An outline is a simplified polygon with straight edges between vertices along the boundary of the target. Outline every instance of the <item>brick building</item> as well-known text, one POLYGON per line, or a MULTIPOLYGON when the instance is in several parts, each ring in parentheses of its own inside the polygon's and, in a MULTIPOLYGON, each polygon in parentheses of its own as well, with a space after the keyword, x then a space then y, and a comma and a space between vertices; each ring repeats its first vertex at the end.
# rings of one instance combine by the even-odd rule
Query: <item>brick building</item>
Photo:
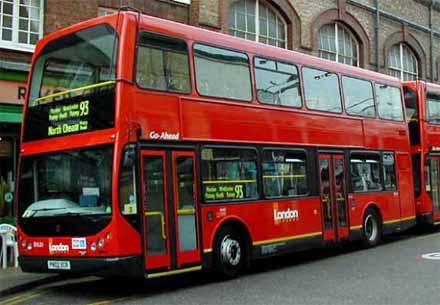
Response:
POLYGON ((120 6, 131 6, 151 15, 226 33, 248 39, 270 44, 393 75, 402 79, 426 79, 433 82, 439 82, 440 51, 438 47, 440 42, 440 0, 229 0, 0 0, 0 215, 11 213, 4 195, 10 192, 14 185, 21 112, 25 90, 25 83, 34 46, 39 37, 67 26, 100 15, 112 13, 120 6))

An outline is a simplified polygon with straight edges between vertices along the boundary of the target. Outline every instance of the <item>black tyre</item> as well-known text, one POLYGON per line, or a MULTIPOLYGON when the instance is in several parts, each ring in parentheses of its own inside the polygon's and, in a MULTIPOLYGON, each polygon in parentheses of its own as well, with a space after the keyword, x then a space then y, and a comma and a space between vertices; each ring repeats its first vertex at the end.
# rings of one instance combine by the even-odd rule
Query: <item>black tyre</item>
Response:
POLYGON ((214 245, 214 267, 217 274, 224 279, 234 278, 238 275, 245 265, 247 253, 243 239, 237 232, 230 227, 223 227, 218 232, 215 238, 214 245))
POLYGON ((373 247, 379 244, 381 240, 382 236, 382 226, 381 219, 378 213, 373 209, 368 209, 364 215, 363 224, 363 243, 365 247, 373 247))

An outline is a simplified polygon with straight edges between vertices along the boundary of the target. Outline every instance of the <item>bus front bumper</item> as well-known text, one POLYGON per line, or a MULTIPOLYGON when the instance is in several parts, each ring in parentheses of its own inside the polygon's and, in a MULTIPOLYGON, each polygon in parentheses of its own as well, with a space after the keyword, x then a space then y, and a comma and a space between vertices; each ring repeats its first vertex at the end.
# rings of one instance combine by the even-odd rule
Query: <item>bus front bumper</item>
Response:
POLYGON ((143 277, 144 273, 141 256, 106 257, 81 258, 75 257, 61 257, 23 256, 19 256, 19 265, 24 272, 41 273, 47 273, 70 274, 75 275, 82 274, 102 276, 115 276, 138 277, 143 277))

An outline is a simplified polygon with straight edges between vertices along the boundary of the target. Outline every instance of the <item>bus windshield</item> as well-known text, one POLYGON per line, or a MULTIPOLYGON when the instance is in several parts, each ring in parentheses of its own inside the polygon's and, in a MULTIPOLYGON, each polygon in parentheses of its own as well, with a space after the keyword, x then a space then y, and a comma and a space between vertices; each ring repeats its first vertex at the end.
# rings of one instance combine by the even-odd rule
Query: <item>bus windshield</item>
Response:
MULTIPOLYGON (((76 149, 33 156, 22 158, 21 177, 19 188, 19 208, 18 213, 20 222, 32 227, 31 223, 35 222, 35 225, 44 227, 44 222, 49 218, 75 217, 107 215, 111 215, 111 176, 112 150, 111 146, 102 146, 93 148, 76 149)), ((49 234, 52 232, 44 232, 49 234)))
POLYGON ((114 85, 116 66, 117 35, 115 31, 109 24, 101 24, 65 36, 48 43, 39 54, 34 64, 28 102, 28 109, 26 115, 24 138, 25 141, 113 127, 114 123, 114 85))

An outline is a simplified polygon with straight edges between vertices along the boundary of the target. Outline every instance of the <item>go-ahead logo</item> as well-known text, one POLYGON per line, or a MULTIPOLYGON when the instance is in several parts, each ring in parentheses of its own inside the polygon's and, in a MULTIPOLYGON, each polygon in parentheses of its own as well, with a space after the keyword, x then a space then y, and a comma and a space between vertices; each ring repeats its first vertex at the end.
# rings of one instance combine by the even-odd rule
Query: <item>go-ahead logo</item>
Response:
POLYGON ((280 224, 278 223, 284 222, 297 221, 299 218, 299 211, 296 209, 291 209, 290 207, 282 210, 278 209, 278 204, 274 204, 273 212, 275 224, 280 224))
POLYGON ((153 140, 179 140, 180 136, 179 137, 179 133, 175 133, 161 132, 151 131, 149 134, 149 138, 153 140))

